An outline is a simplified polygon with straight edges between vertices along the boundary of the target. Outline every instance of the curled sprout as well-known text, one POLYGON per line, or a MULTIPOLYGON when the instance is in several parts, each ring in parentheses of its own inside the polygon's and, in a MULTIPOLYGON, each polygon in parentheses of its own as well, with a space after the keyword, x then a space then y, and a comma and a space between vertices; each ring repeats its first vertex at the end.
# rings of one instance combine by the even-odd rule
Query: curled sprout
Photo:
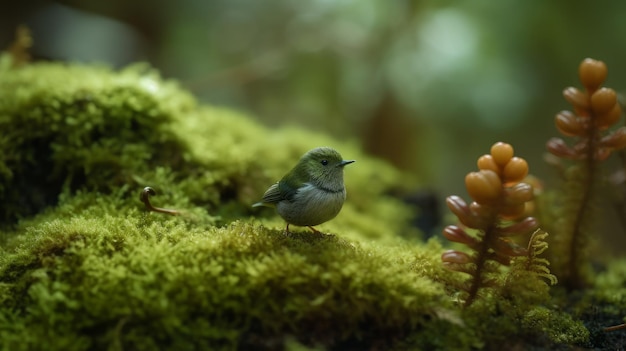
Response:
POLYGON ((180 212, 177 210, 155 207, 150 203, 149 197, 156 195, 156 191, 150 187, 145 187, 142 191, 140 195, 140 200, 145 204, 146 208, 150 211, 162 213, 177 216, 175 215, 180 215, 180 212))

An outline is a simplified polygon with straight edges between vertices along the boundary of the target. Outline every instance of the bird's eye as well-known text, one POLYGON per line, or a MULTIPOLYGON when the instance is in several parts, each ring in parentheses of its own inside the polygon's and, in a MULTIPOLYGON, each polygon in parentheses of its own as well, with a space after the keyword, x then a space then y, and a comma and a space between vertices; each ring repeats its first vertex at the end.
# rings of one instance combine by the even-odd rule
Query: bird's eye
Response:
POLYGON ((325 166, 328 165, 328 161, 324 159, 324 160, 321 161, 321 164, 325 166))

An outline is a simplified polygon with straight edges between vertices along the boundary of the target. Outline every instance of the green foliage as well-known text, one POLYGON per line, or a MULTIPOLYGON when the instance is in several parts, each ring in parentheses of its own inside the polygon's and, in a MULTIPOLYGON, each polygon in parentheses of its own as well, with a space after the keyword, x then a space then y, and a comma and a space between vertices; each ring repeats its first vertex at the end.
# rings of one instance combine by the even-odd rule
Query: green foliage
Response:
POLYGON ((534 232, 529 241, 527 252, 525 256, 517 257, 513 260, 501 293, 504 297, 513 300, 519 305, 530 305, 548 302, 550 297, 549 291, 549 287, 557 283, 557 277, 550 273, 549 267, 550 263, 546 258, 538 257, 548 249, 548 243, 545 241, 549 234, 539 229, 534 232))

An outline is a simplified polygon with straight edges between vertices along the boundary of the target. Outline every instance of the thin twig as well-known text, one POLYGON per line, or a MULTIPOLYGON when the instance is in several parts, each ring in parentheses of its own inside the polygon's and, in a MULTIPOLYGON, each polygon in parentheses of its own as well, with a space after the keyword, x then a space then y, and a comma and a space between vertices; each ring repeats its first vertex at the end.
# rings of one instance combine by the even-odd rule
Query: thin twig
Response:
POLYGON ((606 332, 608 332, 622 329, 626 329, 626 324, 622 324, 613 326, 607 327, 606 326, 603 330, 606 332))

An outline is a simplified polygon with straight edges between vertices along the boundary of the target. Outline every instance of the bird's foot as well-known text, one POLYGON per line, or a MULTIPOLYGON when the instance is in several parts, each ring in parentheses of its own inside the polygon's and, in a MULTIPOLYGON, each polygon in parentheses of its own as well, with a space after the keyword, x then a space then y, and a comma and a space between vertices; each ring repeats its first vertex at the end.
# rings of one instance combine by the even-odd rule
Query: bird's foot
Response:
POLYGON ((332 237, 335 235, 331 234, 327 234, 320 231, 311 226, 307 226, 308 228, 312 230, 313 234, 314 234, 319 237, 324 238, 332 237))
POLYGON ((292 234, 291 233, 289 230, 289 225, 288 223, 284 231, 283 230, 283 234, 287 237, 288 237, 292 234))

